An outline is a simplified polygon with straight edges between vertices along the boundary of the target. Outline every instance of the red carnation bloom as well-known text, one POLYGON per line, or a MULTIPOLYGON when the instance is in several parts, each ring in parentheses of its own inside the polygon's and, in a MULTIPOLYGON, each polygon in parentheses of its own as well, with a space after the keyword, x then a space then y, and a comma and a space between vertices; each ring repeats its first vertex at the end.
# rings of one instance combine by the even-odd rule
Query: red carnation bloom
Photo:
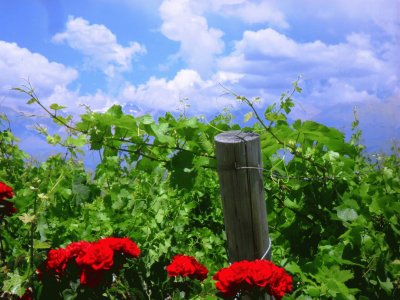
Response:
POLYGON ((127 238, 123 238, 121 239, 122 245, 122 252, 128 256, 132 257, 136 257, 135 258, 139 256, 141 252, 137 245, 134 242, 127 238))
POLYGON ((207 278, 208 272, 208 270, 204 265, 198 264, 196 272, 195 277, 197 280, 202 281, 207 278))
POLYGON ((52 271, 55 273, 45 274, 53 276, 56 275, 68 276, 75 273, 64 272, 68 264, 75 262, 78 268, 81 284, 91 287, 96 287, 103 283, 105 278, 111 274, 110 272, 117 272, 125 260, 116 257, 117 262, 114 261, 114 252, 137 258, 140 254, 140 250, 135 243, 127 238, 116 238, 110 237, 92 243, 84 241, 72 242, 64 248, 49 251, 48 256, 45 262, 45 268, 39 268, 37 271, 39 279, 42 280, 45 271, 52 271))
POLYGON ((229 268, 226 268, 219 270, 213 277, 214 280, 217 280, 216 284, 216 288, 222 293, 226 296, 235 296, 238 292, 240 290, 239 285, 234 285, 230 283, 233 282, 237 282, 237 280, 235 277, 236 274, 230 269, 229 268))
POLYGON ((173 257, 171 264, 166 267, 167 272, 169 277, 177 276, 188 277, 191 279, 197 279, 201 281, 207 277, 208 271, 206 267, 198 262, 194 257, 182 255, 177 255, 173 257))
POLYGON ((46 264, 46 268, 48 271, 51 270, 58 274, 63 273, 63 272, 66 268, 68 260, 67 252, 65 249, 61 248, 59 249, 51 249, 48 254, 46 264))
POLYGON ((168 276, 172 277, 173 276, 180 276, 185 277, 191 275, 195 273, 196 269, 192 262, 191 257, 182 255, 176 255, 173 259, 170 265, 167 266, 166 269, 168 273, 168 276))
POLYGON ((135 257, 135 258, 139 256, 141 252, 137 245, 132 241, 128 238, 123 238, 107 237, 109 238, 104 238, 98 241, 98 243, 106 245, 115 251, 117 251, 121 253, 131 257, 135 257))
POLYGON ((75 258, 79 256, 84 255, 86 250, 86 249, 92 244, 86 241, 80 241, 78 242, 73 242, 68 245, 65 249, 66 249, 67 253, 69 259, 75 258))
POLYGON ((257 260, 253 262, 252 261, 252 265, 249 271, 249 275, 247 279, 249 284, 254 285, 255 285, 261 288, 265 288, 270 283, 272 279, 273 273, 276 267, 272 262, 265 260, 257 260))
POLYGON ((213 277, 214 280, 217 280, 216 285, 217 289, 221 291, 224 295, 229 297, 234 296, 240 291, 248 290, 250 286, 248 282, 248 272, 250 268, 250 261, 245 260, 238 262, 234 262, 230 267, 219 270, 213 277))
POLYGON ((10 199, 14 196, 13 189, 9 186, 2 182, 0 182, 0 201, 5 199, 6 198, 10 199))
POLYGON ((291 291, 292 289, 292 277, 288 275, 284 269, 277 266, 275 266, 274 275, 269 288, 269 294, 274 295, 275 299, 280 300, 285 294, 286 293, 291 291))
POLYGON ((5 200, 6 199, 10 199, 14 197, 13 189, 9 186, 2 182, 0 182, 0 220, 4 215, 8 216, 12 216, 11 215, 17 212, 17 210, 12 202, 5 200))
POLYGON ((78 266, 83 266, 83 265, 91 267, 94 270, 108 270, 112 268, 113 262, 113 250, 109 247, 106 246, 99 243, 94 243, 87 247, 83 255, 77 257, 76 260, 78 266))
POLYGON ((98 244, 102 244, 108 247, 109 247, 114 250, 119 251, 123 248, 122 247, 121 238, 113 237, 105 237, 107 238, 103 238, 97 241, 98 244))
POLYGON ((266 289, 267 292, 278 300, 282 298, 284 294, 292 290, 292 278, 288 275, 284 269, 277 266, 270 261, 262 260, 257 260, 250 262, 245 260, 243 261, 233 263, 230 267, 219 270, 213 277, 214 280, 217 280, 216 287, 225 297, 230 297, 234 296, 239 292, 246 294, 266 289))

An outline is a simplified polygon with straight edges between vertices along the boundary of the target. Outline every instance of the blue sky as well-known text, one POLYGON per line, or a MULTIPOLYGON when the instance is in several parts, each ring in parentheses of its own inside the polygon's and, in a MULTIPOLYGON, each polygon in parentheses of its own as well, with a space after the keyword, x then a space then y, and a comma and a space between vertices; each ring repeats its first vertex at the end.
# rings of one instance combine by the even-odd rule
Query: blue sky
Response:
POLYGON ((69 111, 77 114, 82 112, 82 102, 101 112, 116 102, 133 114, 149 113, 156 115, 183 108, 180 100, 187 99, 190 114, 213 116, 227 107, 241 121, 246 108, 224 93, 221 85, 249 98, 259 96, 262 100, 259 109, 277 100, 282 92, 301 74, 302 94, 296 96, 296 107, 291 118, 312 119, 349 133, 353 117, 353 108, 357 109, 364 135, 364 141, 370 151, 388 150, 393 140, 400 140, 400 4, 398 0, 344 0, 328 1, 306 0, 291 1, 197 0, 16 0, 0 2, 0 112, 5 112, 11 119, 15 133, 22 139, 22 146, 31 153, 43 152, 48 147, 32 128, 33 122, 46 123, 42 113, 37 107, 25 105, 27 98, 9 89, 23 85, 28 78, 43 103, 49 105, 55 102, 67 106, 69 111), (22 117, 21 113, 38 115, 30 118, 22 117))

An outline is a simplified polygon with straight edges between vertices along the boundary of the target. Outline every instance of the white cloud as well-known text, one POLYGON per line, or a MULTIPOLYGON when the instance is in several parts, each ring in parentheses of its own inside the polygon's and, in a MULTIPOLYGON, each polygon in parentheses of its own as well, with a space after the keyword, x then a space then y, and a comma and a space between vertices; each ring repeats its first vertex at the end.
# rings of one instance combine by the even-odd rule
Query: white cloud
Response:
POLYGON ((332 78, 340 78, 358 90, 367 88, 369 92, 375 92, 381 89, 391 90, 399 80, 397 68, 384 57, 385 49, 372 44, 369 36, 362 34, 353 34, 348 36, 346 42, 334 44, 327 44, 317 40, 312 42, 300 43, 270 28, 257 31, 245 31, 241 40, 236 42, 234 51, 229 55, 220 59, 218 65, 220 70, 244 74, 242 79, 252 81, 253 87, 263 88, 271 88, 280 81, 287 82, 294 79, 300 74, 304 74, 306 80, 313 80, 317 83, 326 81, 332 78), (385 78, 384 82, 380 78, 385 78))
POLYGON ((34 105, 28 107, 26 104, 27 96, 11 90, 13 88, 22 86, 30 83, 39 99, 46 106, 55 103, 66 106, 69 111, 74 111, 74 113, 81 109, 79 104, 84 104, 88 105, 94 110, 103 110, 116 103, 116 100, 102 91, 98 91, 93 94, 81 95, 79 90, 69 90, 68 85, 78 78, 78 74, 77 70, 56 62, 51 62, 44 56, 40 54, 30 52, 28 49, 19 47, 17 44, 0 41, 0 106, 5 106, 14 110, 29 111, 36 113, 43 112, 42 109, 34 105))
POLYGON ((53 41, 59 43, 66 42, 70 47, 83 53, 86 57, 91 65, 100 69, 109 77, 114 77, 117 73, 130 70, 133 57, 136 55, 147 53, 145 47, 136 42, 130 42, 128 47, 123 47, 122 45, 118 44, 116 36, 106 27, 100 24, 91 24, 86 20, 82 18, 75 18, 70 16, 66 26, 66 30, 53 36, 53 41))
MULTIPOLYGON (((340 19, 344 21, 347 20, 363 21, 372 22, 391 35, 399 35, 398 28, 399 30, 400 9, 399 0, 393 0, 380 1, 372 0, 354 0, 350 1, 346 0, 327 1, 311 0, 304 0, 301 6, 301 13, 304 18, 311 17, 318 18, 322 20, 336 20, 340 19)), ((291 3, 282 3, 285 1, 281 1, 281 5, 285 7, 285 11, 290 11, 298 14, 298 6, 301 4, 294 5, 291 3)))
POLYGON ((203 74, 208 74, 213 69, 215 56, 221 54, 224 48, 224 42, 222 41, 223 31, 213 28, 209 28, 206 18, 202 16, 207 6, 205 2, 201 2, 186 0, 164 0, 159 10, 163 22, 161 28, 161 32, 169 39, 180 43, 180 49, 179 54, 186 63, 189 68, 194 69, 203 74))
POLYGON ((220 8, 227 5, 234 5, 243 4, 247 2, 247 0, 215 0, 210 2, 213 2, 211 3, 214 7, 219 9, 220 8))
POLYGON ((276 1, 260 1, 230 0, 213 0, 205 1, 183 0, 164 0, 159 9, 160 14, 162 21, 161 32, 169 39, 180 43, 179 55, 190 69, 194 69, 204 76, 210 76, 215 69, 215 59, 224 52, 225 44, 223 40, 224 32, 217 28, 209 27, 207 19, 205 16, 208 13, 213 13, 218 16, 227 17, 236 17, 248 24, 259 23, 267 23, 282 28, 288 28, 289 26, 283 14, 276 5, 276 1))
POLYGON ((189 69, 184 69, 179 71, 173 79, 169 80, 162 78, 151 77, 146 83, 138 86, 127 84, 121 93, 120 97, 129 104, 137 106, 142 111, 160 112, 167 111, 178 111, 182 109, 183 105, 181 101, 183 100, 190 105, 190 110, 196 114, 207 113, 212 113, 223 110, 224 108, 237 105, 232 96, 223 96, 224 91, 218 83, 230 82, 234 82, 238 79, 238 75, 231 73, 221 73, 214 75, 212 79, 207 80, 203 80, 200 75, 196 71, 189 69))
POLYGON ((223 16, 230 16, 237 17, 246 23, 252 24, 259 23, 265 23, 282 28, 288 28, 289 26, 288 22, 287 22, 283 13, 279 8, 276 1, 265 0, 259 1, 233 0, 221 0, 215 1, 210 0, 211 4, 215 10, 223 16))
POLYGON ((2 104, 15 108, 26 102, 17 102, 17 92, 10 92, 10 88, 19 87, 28 80, 38 93, 46 97, 52 94, 54 90, 62 87, 66 87, 78 77, 78 72, 74 69, 55 62, 50 62, 47 58, 40 54, 30 52, 28 49, 19 47, 17 44, 0 41, 0 97, 5 99, 2 104))
POLYGON ((93 111, 104 111, 114 104, 117 104, 118 102, 115 98, 100 90, 96 91, 95 93, 82 95, 79 90, 70 90, 65 87, 57 87, 50 96, 42 99, 45 104, 56 103, 67 107, 66 110, 71 112, 75 115, 84 111, 83 105, 89 106, 93 111))
POLYGON ((236 51, 248 55, 263 55, 264 57, 268 56, 275 57, 273 56, 284 57, 292 57, 296 55, 297 46, 295 42, 284 35, 272 29, 269 28, 257 31, 245 31, 243 35, 243 39, 236 43, 236 51))

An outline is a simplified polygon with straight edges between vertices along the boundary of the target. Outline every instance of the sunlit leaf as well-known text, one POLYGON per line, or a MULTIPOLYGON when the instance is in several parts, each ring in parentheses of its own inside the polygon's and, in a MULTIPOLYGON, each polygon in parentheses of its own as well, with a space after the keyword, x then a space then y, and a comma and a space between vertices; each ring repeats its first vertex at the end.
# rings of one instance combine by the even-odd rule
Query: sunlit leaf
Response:
POLYGON ((244 122, 247 122, 252 119, 253 115, 253 112, 249 112, 245 114, 244 117, 244 122))
POLYGON ((66 106, 62 106, 56 103, 54 103, 49 106, 49 107, 54 110, 56 111, 59 110, 66 108, 66 106))

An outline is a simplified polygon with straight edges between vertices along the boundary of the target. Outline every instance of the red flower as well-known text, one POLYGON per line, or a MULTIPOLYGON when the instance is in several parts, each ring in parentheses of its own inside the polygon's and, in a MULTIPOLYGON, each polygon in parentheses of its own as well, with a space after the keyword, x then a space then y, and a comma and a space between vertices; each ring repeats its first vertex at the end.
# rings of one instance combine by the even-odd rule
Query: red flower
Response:
POLYGON ((274 275, 273 279, 269 288, 269 294, 273 295, 277 300, 281 299, 285 294, 286 292, 290 292, 292 289, 292 277, 288 275, 284 269, 279 267, 275 266, 274 275))
POLYGON ((177 276, 188 277, 191 279, 197 279, 201 281, 207 277, 208 271, 206 267, 198 262, 194 257, 182 255, 177 255, 173 257, 171 264, 166 267, 167 272, 169 277, 177 276))
POLYGON ((239 281, 235 278, 236 273, 231 270, 232 269, 226 268, 222 269, 216 273, 213 277, 214 280, 217 280, 216 284, 216 288, 222 293, 226 296, 235 296, 239 290, 240 290, 239 285, 233 285, 230 283, 239 281))
POLYGON ((87 266, 91 268, 96 271, 99 270, 108 270, 112 268, 113 262, 113 250, 105 245, 98 243, 94 243, 87 247, 83 255, 78 256, 76 259, 76 263, 80 266, 87 266))
POLYGON ((109 238, 104 238, 98 241, 98 243, 104 244, 106 245, 115 251, 121 252, 120 253, 128 256, 137 258, 140 254, 141 252, 137 245, 132 241, 128 238, 123 238, 107 237, 109 238))
POLYGON ((10 199, 14 196, 13 189, 7 185, 2 182, 0 182, 0 220, 3 214, 4 215, 10 216, 16 212, 17 212, 17 210, 12 202, 5 200, 6 199, 10 199))
POLYGON ((0 201, 5 199, 6 198, 10 199, 14 196, 13 189, 2 182, 0 182, 0 201))
POLYGON ((290 292, 292 288, 292 278, 288 275, 284 269, 277 266, 270 261, 262 260, 257 260, 250 262, 245 260, 243 261, 233 263, 230 267, 219 270, 213 277, 214 280, 217 280, 216 287, 225 297, 231 297, 240 292, 245 294, 265 290, 277 300, 279 300, 283 297, 285 293, 290 292))
POLYGON ((66 268, 68 260, 67 252, 65 249, 61 248, 59 249, 51 249, 48 254, 46 264, 46 270, 49 271, 51 270, 58 274, 62 274, 63 272, 66 268))
POLYGON ((221 291, 225 295, 230 297, 236 295, 240 291, 248 290, 250 286, 248 280, 248 272, 250 268, 250 262, 246 260, 238 262, 234 262, 229 268, 224 268, 218 271, 213 277, 214 280, 217 280, 216 285, 217 289, 221 291))
POLYGON ((121 241, 123 246, 122 247, 122 252, 128 256, 133 257, 135 258, 139 256, 141 252, 140 250, 134 242, 127 238, 122 238, 121 241))
MULTIPOLYGON (((117 259, 117 264, 114 260, 114 256, 115 252, 124 255, 135 257, 139 257, 140 250, 135 243, 127 238, 115 238, 111 237, 102 239, 96 242, 91 243, 85 241, 73 242, 67 245, 65 249, 61 248, 56 250, 50 250, 45 264, 47 272, 52 271, 54 272, 51 276, 55 274, 64 276, 71 273, 65 272, 69 263, 75 263, 78 268, 80 280, 81 284, 91 287, 96 287, 101 284, 106 274, 110 276, 111 272, 118 272, 125 260, 117 259)), ((43 279, 43 269, 37 269, 39 279, 43 279)))
POLYGON ((208 272, 208 270, 204 265, 198 264, 195 277, 197 279, 200 281, 202 281, 207 278, 208 272))
POLYGON ((86 249, 92 244, 86 241, 80 241, 78 242, 73 242, 68 245, 67 244, 66 250, 68 254, 69 259, 75 258, 79 256, 84 255, 86 250, 86 249))
POLYGON ((276 267, 272 262, 265 260, 257 260, 251 263, 253 264, 249 270, 249 274, 248 278, 249 284, 255 285, 261 288, 265 288, 268 284, 270 284, 273 274, 274 266, 276 269, 276 267))

